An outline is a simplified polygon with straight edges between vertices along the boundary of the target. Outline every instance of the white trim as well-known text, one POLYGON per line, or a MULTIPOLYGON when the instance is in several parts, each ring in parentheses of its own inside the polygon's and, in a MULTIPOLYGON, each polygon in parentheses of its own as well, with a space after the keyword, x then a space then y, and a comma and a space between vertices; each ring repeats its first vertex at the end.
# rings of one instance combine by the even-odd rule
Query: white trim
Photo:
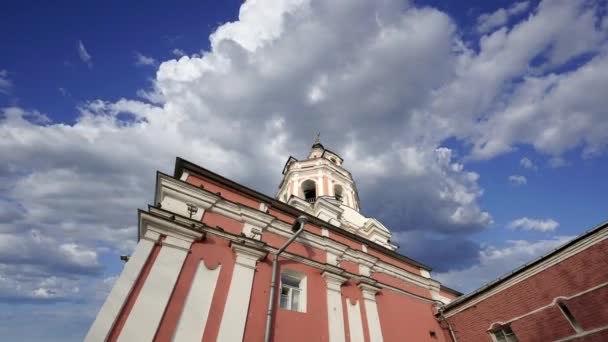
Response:
POLYGON ((221 268, 221 264, 214 269, 209 269, 205 266, 205 262, 201 259, 197 268, 175 331, 172 341, 180 342, 185 341, 200 341, 202 340, 211 304, 216 287, 221 268))
POLYGON ((555 342, 562 342, 569 341, 587 336, 591 335, 608 330, 608 325, 602 327, 586 331, 561 339, 554 341, 555 342))
POLYGON ((348 317, 350 338, 350 342, 364 342, 364 336, 362 323, 361 312, 360 307, 358 299, 353 306, 349 298, 346 298, 346 304, 348 317))
MULTIPOLYGON (((285 237, 290 237, 292 234, 290 225, 265 212, 226 200, 206 189, 194 188, 189 184, 181 182, 165 175, 159 174, 158 188, 169 187, 177 189, 182 193, 199 198, 209 205, 206 209, 235 220, 247 223, 266 231, 285 237)), ((332 262, 336 261, 332 258, 341 258, 358 263, 365 258, 373 260, 373 264, 369 266, 371 273, 380 272, 431 290, 439 291, 440 283, 435 280, 418 275, 388 263, 368 254, 365 247, 363 252, 353 249, 326 236, 320 236, 305 231, 295 240, 303 244, 326 251, 332 262), (334 254, 330 258, 330 252, 334 254)), ((312 215, 312 208, 309 203, 298 197, 291 197, 289 204, 307 212, 312 215), (298 203, 305 207, 300 207, 298 203)), ((159 188, 156 193, 164 193, 159 188)), ((189 197, 183 201, 192 201, 189 197)))
POLYGON ((261 251, 240 245, 232 244, 232 247, 236 254, 236 259, 222 318, 220 325, 217 341, 222 342, 227 342, 242 341, 244 333, 253 282, 257 261, 266 255, 266 252, 261 251))
POLYGON ((471 299, 461 303, 456 303, 453 308, 448 308, 449 312, 445 312, 445 317, 448 318, 494 295, 551 267, 561 262, 608 238, 608 229, 604 228, 599 231, 594 235, 588 237, 568 247, 559 253, 525 270, 521 273, 499 284, 494 288, 485 293, 479 295, 471 299))
POLYGON ((104 341, 108 336, 117 318, 133 288, 141 272, 153 249, 155 242, 161 236, 157 233, 153 232, 148 232, 144 238, 140 239, 133 253, 124 267, 120 275, 100 310, 95 320, 89 330, 84 340, 85 342, 104 341))
POLYGON ((370 341, 377 342, 382 342, 383 340, 381 325, 378 312, 376 298, 375 300, 376 293, 380 292, 380 288, 378 287, 363 283, 358 285, 362 292, 364 300, 365 306, 366 316, 370 337, 370 341))
MULTIPOLYGON (((516 321, 526 317, 544 310, 548 308, 556 305, 557 301, 561 299, 568 300, 578 297, 606 286, 608 286, 608 282, 605 282, 590 288, 568 297, 564 296, 559 296, 553 299, 551 303, 540 307, 524 314, 510 319, 505 321, 496 321, 491 323, 487 330, 489 331, 493 329, 497 325, 508 325, 516 321)), ((564 314, 564 319, 568 320, 565 315, 564 314)))
POLYGON ((329 334, 329 342, 341 342, 345 341, 344 319, 342 307, 341 286, 343 283, 347 281, 347 278, 330 272, 325 271, 322 274, 326 281, 327 287, 328 318, 329 334))
POLYGON ((118 342, 141 341, 152 341, 163 315, 182 267, 184 261, 188 253, 181 248, 173 248, 168 246, 175 244, 181 244, 180 240, 174 237, 168 236, 165 241, 169 240, 167 245, 162 246, 160 251, 143 286, 119 336, 118 342))
MULTIPOLYGON (((359 281, 365 279, 372 282, 385 289, 411 297, 432 304, 434 300, 399 289, 390 285, 378 282, 370 278, 365 277, 347 272, 335 265, 327 264, 323 264, 305 257, 287 252, 283 252, 282 257, 305 264, 323 271, 327 270, 336 273, 345 275, 352 279, 359 281)), ((198 230, 203 234, 211 234, 233 242, 240 243, 246 241, 258 249, 262 249, 268 252, 275 252, 279 249, 254 240, 248 239, 218 230, 214 228, 208 228, 203 225, 197 225, 192 228, 198 230)), ((299 242, 320 249, 337 247, 344 248, 344 251, 351 251, 348 247, 330 239, 320 237, 303 231, 304 239, 295 239, 299 242), (319 238, 321 242, 319 243, 307 240, 308 235, 319 238), (324 244, 327 239, 328 243, 325 248, 324 244)), ((159 215, 158 220, 171 220, 171 213, 153 207, 149 209, 151 214, 145 213, 145 215, 159 215)), ((192 224, 192 220, 178 216, 170 223, 174 224, 178 223, 187 226, 192 224)), ((282 235, 283 230, 287 230, 291 226, 281 221, 277 220, 272 223, 282 228, 277 234, 282 235)), ((439 283, 428 278, 427 282, 437 284, 437 289, 439 289, 439 283)), ((360 254, 371 260, 376 257, 366 254, 360 254)), ((285 232, 286 236, 292 236, 285 232)), ((401 270, 410 274, 409 271, 401 270)), ((396 273, 387 273, 393 275, 396 273)), ((394 275, 399 279, 398 275, 394 275)))
POLYGON ((180 176, 180 180, 184 182, 186 181, 189 175, 190 174, 186 171, 183 171, 182 175, 180 176))

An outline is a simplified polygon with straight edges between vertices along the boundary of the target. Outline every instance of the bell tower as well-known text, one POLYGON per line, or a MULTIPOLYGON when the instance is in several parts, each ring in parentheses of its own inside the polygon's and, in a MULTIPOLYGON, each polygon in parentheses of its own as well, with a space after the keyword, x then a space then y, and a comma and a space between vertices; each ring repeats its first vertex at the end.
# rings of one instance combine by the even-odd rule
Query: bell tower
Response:
POLYGON ((298 160, 293 157, 289 157, 282 171, 283 177, 276 196, 279 201, 284 202, 352 233, 366 238, 371 242, 381 245, 393 251, 399 247, 391 243, 392 233, 377 219, 365 217, 360 211, 360 204, 356 185, 350 172, 343 167, 343 159, 336 153, 326 149, 320 141, 318 133, 306 159, 298 160))
POLYGON ((288 159, 283 169, 283 178, 279 186, 277 197, 280 201, 287 203, 292 196, 298 197, 305 200, 309 203, 313 204, 320 198, 335 200, 340 204, 355 210, 359 212, 359 199, 355 183, 350 172, 342 167, 343 160, 338 154, 327 149, 320 143, 320 134, 317 134, 316 138, 306 159, 302 160, 298 160, 293 157, 288 159))

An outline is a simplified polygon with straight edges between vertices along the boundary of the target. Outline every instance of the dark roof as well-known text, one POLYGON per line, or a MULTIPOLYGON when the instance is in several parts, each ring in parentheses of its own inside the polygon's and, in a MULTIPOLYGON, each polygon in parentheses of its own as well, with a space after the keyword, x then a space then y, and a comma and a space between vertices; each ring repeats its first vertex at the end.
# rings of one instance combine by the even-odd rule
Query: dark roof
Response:
POLYGON ((393 258, 410 264, 428 271, 432 271, 432 268, 415 260, 372 242, 364 238, 344 230, 294 207, 247 187, 235 182, 220 175, 177 156, 174 173, 174 178, 179 179, 184 170, 188 170, 236 190, 246 195, 271 205, 271 207, 281 210, 294 216, 306 215, 311 223, 326 228, 356 241, 366 244, 367 247, 375 250, 393 258))
POLYGON ((531 261, 500 277, 463 296, 456 299, 444 307, 444 310, 447 311, 463 303, 468 300, 473 298, 494 288, 530 268, 538 264, 555 256, 569 247, 579 242, 588 238, 594 234, 604 229, 608 228, 608 221, 607 221, 589 230, 570 241, 531 261))

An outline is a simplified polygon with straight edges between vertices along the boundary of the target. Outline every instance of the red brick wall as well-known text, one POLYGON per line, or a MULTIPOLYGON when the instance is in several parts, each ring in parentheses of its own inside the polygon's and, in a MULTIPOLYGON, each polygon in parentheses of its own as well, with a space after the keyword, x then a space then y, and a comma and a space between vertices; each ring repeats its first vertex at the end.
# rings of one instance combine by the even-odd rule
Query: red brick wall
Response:
MULTIPOLYGON (((608 282, 608 240, 604 240, 567 259, 540 272, 448 318, 459 342, 472 341, 492 341, 488 331, 492 324, 512 321, 511 327, 520 341, 547 341, 570 336, 576 333, 554 301, 557 297, 570 297, 602 284, 608 282), (546 306, 547 307, 530 315, 530 313, 546 306), (519 319, 513 320, 523 315, 528 315, 519 319)), ((573 315, 586 331, 608 325, 608 287, 604 286, 584 295, 564 301, 573 315)))

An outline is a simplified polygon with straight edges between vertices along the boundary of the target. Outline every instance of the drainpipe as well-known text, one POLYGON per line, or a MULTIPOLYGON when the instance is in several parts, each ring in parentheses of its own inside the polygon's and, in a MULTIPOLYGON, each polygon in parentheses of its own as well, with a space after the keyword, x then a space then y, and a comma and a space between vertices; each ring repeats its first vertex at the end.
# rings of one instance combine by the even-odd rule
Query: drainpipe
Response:
POLYGON ((270 287, 270 292, 267 316, 266 329, 264 342, 270 342, 271 327, 272 323, 272 319, 274 311, 274 301, 276 286, 276 277, 278 261, 279 255, 301 234, 304 229, 304 226, 308 219, 306 216, 302 215, 297 218, 292 227, 293 235, 287 240, 283 246, 274 253, 272 268, 272 273, 270 287))
POLYGON ((445 304, 441 303, 441 307, 439 307, 438 311, 441 320, 445 321, 448 327, 448 329, 452 338, 453 342, 457 342, 457 340, 454 332, 450 323, 444 315, 443 313, 444 307, 445 304))

